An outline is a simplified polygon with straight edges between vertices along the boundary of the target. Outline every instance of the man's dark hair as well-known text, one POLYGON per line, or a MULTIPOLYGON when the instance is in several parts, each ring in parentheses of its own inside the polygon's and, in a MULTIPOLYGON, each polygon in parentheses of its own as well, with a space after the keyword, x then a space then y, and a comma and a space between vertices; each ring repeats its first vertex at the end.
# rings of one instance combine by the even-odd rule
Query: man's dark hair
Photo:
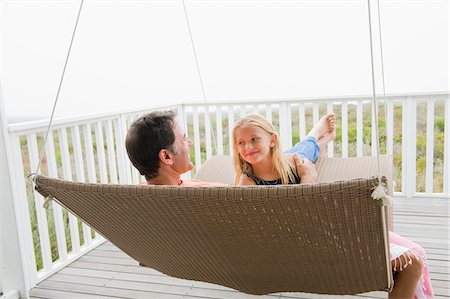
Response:
POLYGON ((160 162, 158 156, 159 152, 163 149, 168 149, 175 152, 173 145, 175 141, 174 129, 176 113, 175 111, 155 111, 142 116, 133 122, 127 133, 126 142, 126 148, 129 158, 134 166, 139 170, 140 174, 145 176, 146 180, 152 179, 157 176, 160 166, 160 162))

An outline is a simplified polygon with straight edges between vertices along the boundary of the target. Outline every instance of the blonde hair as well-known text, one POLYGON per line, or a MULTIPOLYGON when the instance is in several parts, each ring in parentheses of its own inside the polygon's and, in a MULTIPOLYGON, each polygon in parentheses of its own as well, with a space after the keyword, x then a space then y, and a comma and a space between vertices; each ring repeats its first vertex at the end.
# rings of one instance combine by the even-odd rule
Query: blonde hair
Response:
POLYGON ((232 132, 233 138, 233 160, 236 173, 235 182, 237 184, 242 174, 253 174, 253 169, 251 164, 247 162, 240 156, 237 145, 236 130, 241 127, 246 126, 256 126, 264 130, 271 135, 275 135, 275 144, 271 152, 273 169, 277 175, 281 180, 282 184, 288 184, 290 180, 295 182, 295 178, 291 170, 291 168, 281 149, 281 147, 278 134, 272 124, 267 119, 260 115, 252 114, 238 120, 235 124, 232 132))

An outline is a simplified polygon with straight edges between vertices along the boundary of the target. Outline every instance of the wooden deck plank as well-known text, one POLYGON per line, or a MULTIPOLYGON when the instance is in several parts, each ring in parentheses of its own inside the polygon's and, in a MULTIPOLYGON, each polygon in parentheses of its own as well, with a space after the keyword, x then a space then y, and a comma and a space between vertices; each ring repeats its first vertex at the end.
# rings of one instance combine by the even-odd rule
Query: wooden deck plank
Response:
MULTIPOLYGON (((93 299, 116 298, 170 298, 197 299, 201 298, 270 299, 295 299, 329 299, 334 298, 345 299, 368 298, 387 298, 387 292, 373 292, 351 296, 332 296, 303 293, 278 293, 265 296, 257 296, 244 294, 228 288, 212 284, 169 277, 153 269, 138 266, 138 263, 108 241, 95 249, 39 284, 30 293, 31 298, 60 298, 77 299, 82 298, 93 299)), ((434 291, 437 299, 450 298, 450 285, 449 270, 450 266, 449 239, 449 201, 444 199, 433 199, 421 198, 410 201, 402 199, 395 199, 394 208, 394 232, 408 238, 424 247, 428 255, 428 263, 434 291)))
MULTIPOLYGON (((49 289, 63 291, 76 292, 86 294, 95 294, 108 297, 128 298, 145 299, 143 298, 156 299, 173 299, 180 298, 184 296, 183 292, 189 289, 177 286, 163 287, 152 285, 153 289, 144 291, 133 289, 133 285, 129 284, 126 288, 120 288, 107 286, 100 286, 81 284, 77 284, 70 282, 62 282, 47 280, 41 283, 39 287, 49 289)), ((64 296, 59 298, 65 298, 64 296)))
POLYGON ((98 299, 115 298, 119 298, 121 297, 105 296, 101 296, 87 293, 71 292, 65 290, 60 291, 62 290, 47 289, 38 287, 33 289, 33 296, 29 298, 34 298, 57 299, 62 299, 60 298, 69 299, 98 299))
POLYGON ((88 253, 90 256, 105 257, 111 257, 125 259, 130 259, 130 257, 128 255, 121 251, 92 251, 88 253))

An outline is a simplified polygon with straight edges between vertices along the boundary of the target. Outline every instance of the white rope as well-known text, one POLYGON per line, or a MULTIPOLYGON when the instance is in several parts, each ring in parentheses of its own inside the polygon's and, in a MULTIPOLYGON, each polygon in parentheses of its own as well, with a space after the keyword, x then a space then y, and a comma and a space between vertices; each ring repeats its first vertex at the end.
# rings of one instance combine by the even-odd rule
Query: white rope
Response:
POLYGON ((199 65, 198 59, 194 42, 191 29, 190 23, 186 7, 185 2, 186 1, 182 0, 183 7, 185 15, 187 26, 193 52, 197 70, 198 75, 201 87, 203 98, 205 105, 205 116, 207 119, 211 130, 210 131, 212 136, 213 142, 217 152, 218 152, 216 140, 215 135, 213 132, 211 122, 210 123, 209 110, 207 106, 206 107, 207 101, 207 100, 203 81, 199 65))
POLYGON ((379 35, 380 52, 381 64, 382 85, 383 95, 383 102, 385 118, 386 139, 386 152, 388 155, 391 154, 387 145, 388 130, 387 123, 387 110, 385 86, 384 62, 383 49, 382 39, 381 18, 379 0, 377 0, 378 23, 379 35))
POLYGON ((190 23, 188 16, 186 7, 185 2, 186 1, 182 0, 187 26, 192 47, 195 61, 199 79, 200 81, 202 93, 205 104, 206 104, 207 100, 206 101, 206 96, 203 82, 199 65, 197 55, 196 50, 193 39, 190 23))
POLYGON ((379 142, 378 121, 378 113, 376 95, 375 77, 374 64, 374 56, 373 51, 372 34, 371 13, 370 4, 370 0, 366 0, 368 1, 368 12, 369 28, 370 46, 371 62, 372 84, 372 100, 374 108, 374 116, 376 125, 375 128, 376 139, 377 139, 376 149, 378 160, 378 165, 379 183, 381 183, 380 179, 381 173, 379 154, 380 153, 379 146, 379 142))
POLYGON ((48 126, 45 134, 44 141, 39 157, 39 162, 36 169, 35 174, 38 174, 40 169, 41 164, 45 155, 45 149, 54 116, 61 89, 69 59, 73 43, 81 13, 84 1, 85 0, 81 0, 81 2, 79 8, 77 17, 73 31, 70 43, 62 73, 59 84, 55 100, 53 106, 48 126))
POLYGON ((378 107, 376 97, 375 75, 374 66, 374 59, 372 37, 372 26, 371 17, 370 0, 367 0, 368 6, 369 33, 370 41, 371 66, 372 80, 372 99, 374 110, 373 112, 376 126, 375 127, 376 141, 377 139, 376 146, 377 163, 378 173, 378 185, 374 189, 372 194, 372 198, 377 199, 382 199, 384 204, 389 205, 391 202, 390 198, 387 194, 386 188, 381 180, 381 173, 380 150, 380 146, 378 126, 378 107))

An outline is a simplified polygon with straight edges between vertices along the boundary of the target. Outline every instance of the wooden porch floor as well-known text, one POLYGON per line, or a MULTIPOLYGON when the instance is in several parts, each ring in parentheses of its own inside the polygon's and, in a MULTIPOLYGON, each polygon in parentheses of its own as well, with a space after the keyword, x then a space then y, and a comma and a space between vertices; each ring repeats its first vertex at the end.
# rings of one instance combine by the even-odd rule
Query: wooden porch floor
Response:
MULTIPOLYGON (((170 277, 151 269, 139 266, 136 262, 110 243, 106 242, 36 286, 30 293, 30 298, 60 298, 64 299, 81 298, 91 299, 98 298, 237 298, 241 299, 294 298, 387 298, 387 292, 374 292, 353 296, 330 296, 301 293, 278 293, 267 296, 256 296, 244 294, 231 289, 211 284, 180 279, 170 277)), ((396 197, 394 207, 394 231, 422 245, 428 254, 429 267, 436 298, 450 298, 450 285, 449 272, 450 264, 449 241, 449 200, 428 198, 407 200, 396 197)))

